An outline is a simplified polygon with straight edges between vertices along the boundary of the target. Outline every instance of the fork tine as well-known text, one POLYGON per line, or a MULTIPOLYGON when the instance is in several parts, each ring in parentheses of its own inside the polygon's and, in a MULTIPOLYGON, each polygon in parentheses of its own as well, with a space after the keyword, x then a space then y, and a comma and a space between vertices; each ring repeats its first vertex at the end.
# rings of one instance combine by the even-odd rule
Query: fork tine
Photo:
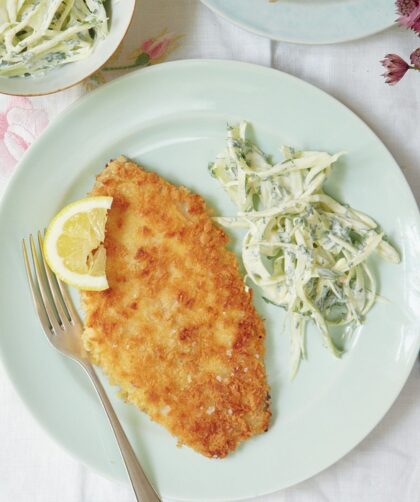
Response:
POLYGON ((52 296, 54 300, 56 309, 59 317, 59 320, 64 326, 69 327, 71 319, 69 319, 69 315, 62 306, 65 304, 60 291, 54 279, 54 275, 51 270, 46 261, 44 253, 43 238, 41 232, 38 232, 38 241, 41 252, 42 263, 48 282, 52 296))
POLYGON ((66 308, 69 313, 71 322, 78 327, 83 328, 83 324, 70 296, 67 290, 65 285, 60 278, 56 276, 57 282, 58 285, 63 298, 63 302, 66 308))
POLYGON ((25 240, 23 238, 22 243, 22 249, 26 271, 33 303, 39 318, 42 326, 45 333, 50 340, 53 335, 52 327, 47 316, 43 303, 38 290, 35 285, 31 269, 29 262, 25 240))
MULTIPOLYGON (((83 328, 83 324, 76 309, 70 296, 65 285, 57 275, 53 274, 49 268, 44 255, 43 240, 42 233, 38 232, 38 239, 41 236, 40 244, 42 255, 44 261, 44 265, 49 273, 49 278, 54 275, 58 289, 61 295, 59 296, 68 314, 66 317, 69 319, 70 323, 80 328, 83 328)), ((44 237, 47 230, 44 228, 44 237)))
POLYGON ((41 268, 39 262, 34 239, 32 235, 30 235, 30 244, 32 255, 32 259, 34 264, 35 274, 38 282, 38 286, 40 291, 44 307, 46 311, 47 315, 55 333, 59 334, 62 329, 58 321, 55 313, 51 305, 49 297, 48 298, 49 288, 42 274, 41 268))

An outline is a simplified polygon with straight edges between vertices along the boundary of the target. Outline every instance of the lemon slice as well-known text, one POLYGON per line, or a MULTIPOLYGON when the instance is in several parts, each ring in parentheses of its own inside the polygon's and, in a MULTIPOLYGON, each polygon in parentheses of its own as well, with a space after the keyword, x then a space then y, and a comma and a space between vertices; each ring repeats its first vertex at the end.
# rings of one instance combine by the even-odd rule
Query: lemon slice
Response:
POLYGON ((109 288, 105 272, 106 258, 106 252, 103 244, 105 236, 105 226, 107 218, 107 213, 112 203, 112 197, 100 196, 98 197, 90 197, 79 200, 63 208, 53 219, 47 229, 44 242, 44 252, 47 263, 53 272, 63 281, 82 290, 103 290, 109 288))

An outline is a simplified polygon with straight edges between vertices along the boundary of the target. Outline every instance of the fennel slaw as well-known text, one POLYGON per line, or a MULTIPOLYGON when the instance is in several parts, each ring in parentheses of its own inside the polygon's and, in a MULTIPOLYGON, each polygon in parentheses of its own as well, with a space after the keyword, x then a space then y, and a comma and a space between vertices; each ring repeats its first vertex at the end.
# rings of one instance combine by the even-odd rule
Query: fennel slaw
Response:
POLYGON ((108 32, 108 21, 103 0, 0 0, 0 76, 15 77, 34 75, 45 72, 57 66, 76 61, 87 57, 93 50, 97 41, 104 38, 108 32))
POLYGON ((334 164, 342 154, 331 155, 325 152, 309 151, 296 151, 289 147, 282 147, 284 160, 273 165, 268 156, 246 138, 247 122, 236 127, 228 127, 227 147, 209 167, 211 174, 216 177, 238 208, 238 214, 233 217, 215 217, 216 222, 226 227, 240 227, 247 230, 242 245, 242 257, 248 278, 262 289, 264 299, 285 309, 290 316, 291 334, 291 376, 294 377, 305 354, 305 329, 308 321, 313 319, 322 335, 325 344, 336 357, 341 353, 331 337, 329 325, 361 324, 377 298, 376 281, 366 261, 374 251, 383 258, 394 263, 400 262, 399 254, 384 238, 375 221, 365 214, 339 202, 324 192, 323 185, 334 164))

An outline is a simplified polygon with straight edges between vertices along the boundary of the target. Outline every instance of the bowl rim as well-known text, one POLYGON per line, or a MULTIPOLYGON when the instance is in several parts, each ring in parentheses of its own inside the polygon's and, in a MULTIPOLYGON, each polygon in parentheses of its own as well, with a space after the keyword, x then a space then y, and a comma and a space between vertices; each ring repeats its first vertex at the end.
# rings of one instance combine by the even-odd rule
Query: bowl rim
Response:
POLYGON ((82 77, 73 82, 67 84, 59 87, 55 89, 44 92, 20 92, 16 93, 0 89, 0 93, 7 96, 34 97, 46 96, 54 94, 65 90, 75 86, 79 84, 91 76, 102 68, 112 57, 117 51, 120 47, 123 42, 132 23, 137 0, 132 0, 132 8, 130 13, 127 25, 118 43, 112 51, 107 59, 101 63, 91 71, 82 77))

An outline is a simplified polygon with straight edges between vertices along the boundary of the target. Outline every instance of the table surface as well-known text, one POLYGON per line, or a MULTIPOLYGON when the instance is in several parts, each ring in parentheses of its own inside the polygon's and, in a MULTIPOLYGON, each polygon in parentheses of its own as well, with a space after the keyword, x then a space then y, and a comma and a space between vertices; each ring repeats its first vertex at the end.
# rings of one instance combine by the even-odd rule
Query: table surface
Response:
MULTIPOLYGON (((215 58, 240 60, 273 67, 292 74, 321 88, 348 106, 370 126, 387 146, 401 167, 418 201, 420 197, 420 119, 420 75, 412 71, 395 87, 386 86, 381 78, 382 68, 378 61, 390 51, 406 58, 420 44, 415 35, 396 26, 381 33, 363 40, 332 46, 302 46, 273 42, 246 32, 219 18, 196 0, 140 0, 138 4, 134 21, 122 48, 109 66, 118 67, 132 63, 141 54, 149 55, 139 59, 151 63, 187 58, 215 58)), ((293 487, 255 500, 291 502, 366 502, 420 502, 420 365, 417 361, 404 389, 384 419, 362 443, 336 464, 313 478, 293 487)), ((79 463, 56 445, 34 420, 19 399, 3 369, 0 366, 0 502, 135 502, 130 486, 107 480, 79 463)), ((78 97, 108 80, 123 75, 124 70, 102 71, 79 86, 55 95, 36 98, 12 98, 0 95, 0 195, 23 154, 56 116, 78 97)))

